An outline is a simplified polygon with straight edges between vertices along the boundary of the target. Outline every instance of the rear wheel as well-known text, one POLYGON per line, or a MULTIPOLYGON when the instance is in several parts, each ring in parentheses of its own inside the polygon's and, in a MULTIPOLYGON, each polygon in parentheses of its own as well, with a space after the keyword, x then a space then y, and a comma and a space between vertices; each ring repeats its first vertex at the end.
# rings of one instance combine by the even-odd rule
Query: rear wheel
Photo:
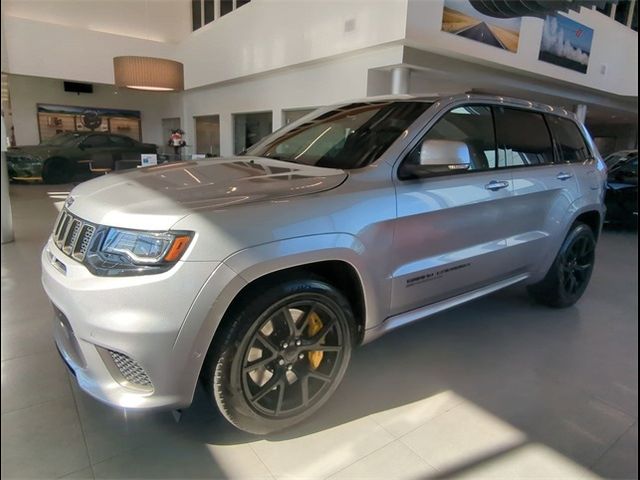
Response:
POLYGON ((47 160, 43 166, 42 175, 43 182, 46 184, 55 184, 68 183, 72 181, 74 172, 73 169, 73 165, 71 161, 65 158, 56 157, 47 160))
POLYGON ((529 292, 538 302, 552 307, 561 308, 570 306, 579 300, 588 285, 594 267, 596 241, 592 229, 585 224, 577 222, 572 227, 561 247, 559 252, 551 268, 543 280, 539 283, 529 287, 529 292))
POLYGON ((310 416, 325 403, 335 390, 343 377, 349 362, 353 340, 355 336, 353 318, 350 306, 342 294, 329 284, 319 279, 293 279, 261 292, 233 314, 208 353, 203 372, 205 386, 213 397, 223 415, 238 428, 251 433, 264 434, 289 427, 310 416))

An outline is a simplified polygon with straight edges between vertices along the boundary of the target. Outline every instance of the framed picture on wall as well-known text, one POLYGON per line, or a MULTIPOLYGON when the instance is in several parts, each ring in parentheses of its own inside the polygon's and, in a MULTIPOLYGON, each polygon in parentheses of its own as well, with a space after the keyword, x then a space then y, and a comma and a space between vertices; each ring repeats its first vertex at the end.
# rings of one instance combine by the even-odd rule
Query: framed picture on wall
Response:
POLYGON ((138 141, 142 141, 141 128, 141 111, 118 109, 113 109, 90 107, 55 105, 47 104, 37 104, 37 111, 40 142, 61 133, 89 131, 109 132, 128 136, 138 141))

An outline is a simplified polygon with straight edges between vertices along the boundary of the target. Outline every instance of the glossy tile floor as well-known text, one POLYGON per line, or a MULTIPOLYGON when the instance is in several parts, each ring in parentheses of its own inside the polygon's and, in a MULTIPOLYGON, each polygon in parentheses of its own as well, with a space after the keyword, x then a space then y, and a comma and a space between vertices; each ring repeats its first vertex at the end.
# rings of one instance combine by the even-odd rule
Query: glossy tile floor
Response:
POLYGON ((606 231, 599 245, 596 271, 585 298, 574 308, 554 311, 531 303, 522 288, 512 288, 393 333, 356 351, 345 381, 328 404, 310 422, 281 434, 259 439, 233 430, 211 408, 200 390, 193 405, 177 424, 170 413, 145 413, 115 410, 101 405, 78 390, 56 353, 50 335, 52 311, 39 283, 39 254, 67 187, 11 186, 17 242, 2 247, 2 478, 277 478, 414 479, 463 477, 548 478, 637 477, 638 413, 638 357, 637 234, 606 231))

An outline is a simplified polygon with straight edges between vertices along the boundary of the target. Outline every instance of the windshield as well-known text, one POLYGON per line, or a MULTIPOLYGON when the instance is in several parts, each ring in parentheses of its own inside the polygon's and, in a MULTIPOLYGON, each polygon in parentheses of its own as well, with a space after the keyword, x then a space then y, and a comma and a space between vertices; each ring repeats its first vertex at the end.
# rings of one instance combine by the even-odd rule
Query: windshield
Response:
POLYGON ((43 140, 39 145, 52 146, 68 146, 73 144, 81 137, 74 133, 63 133, 55 136, 51 138, 43 140))
POLYGON ((378 158, 431 104, 424 102, 376 102, 372 103, 356 103, 342 106, 299 124, 292 129, 266 139, 247 151, 246 155, 265 157, 301 164, 344 169, 350 169, 364 167, 378 158))
POLYGON ((605 158, 605 162, 608 168, 608 169, 613 169, 616 165, 624 163, 635 156, 636 158, 638 154, 631 152, 626 152, 624 153, 614 153, 605 158))

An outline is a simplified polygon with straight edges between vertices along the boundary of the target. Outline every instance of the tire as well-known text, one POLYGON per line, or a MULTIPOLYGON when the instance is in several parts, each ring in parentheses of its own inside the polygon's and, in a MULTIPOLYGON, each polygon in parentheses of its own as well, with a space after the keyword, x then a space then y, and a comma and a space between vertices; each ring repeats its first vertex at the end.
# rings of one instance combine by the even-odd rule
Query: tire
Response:
POLYGON ((569 231, 550 269, 543 280, 536 284, 529 286, 528 290, 532 297, 539 303, 556 308, 566 308, 576 303, 583 294, 590 280, 594 265, 596 240, 592 229, 584 223, 576 222, 569 231))
POLYGON ((346 371, 355 337, 355 324, 351 308, 345 297, 332 286, 319 277, 291 278, 268 288, 255 288, 242 298, 249 300, 225 315, 222 326, 210 348, 204 363, 202 377, 205 388, 225 418, 239 429, 254 434, 265 434, 285 429, 306 419, 318 410, 336 390, 346 371))
POLYGON ((72 181, 74 174, 72 162, 65 158, 55 157, 47 160, 43 166, 42 175, 43 182, 46 184, 57 184, 68 183, 72 181))

